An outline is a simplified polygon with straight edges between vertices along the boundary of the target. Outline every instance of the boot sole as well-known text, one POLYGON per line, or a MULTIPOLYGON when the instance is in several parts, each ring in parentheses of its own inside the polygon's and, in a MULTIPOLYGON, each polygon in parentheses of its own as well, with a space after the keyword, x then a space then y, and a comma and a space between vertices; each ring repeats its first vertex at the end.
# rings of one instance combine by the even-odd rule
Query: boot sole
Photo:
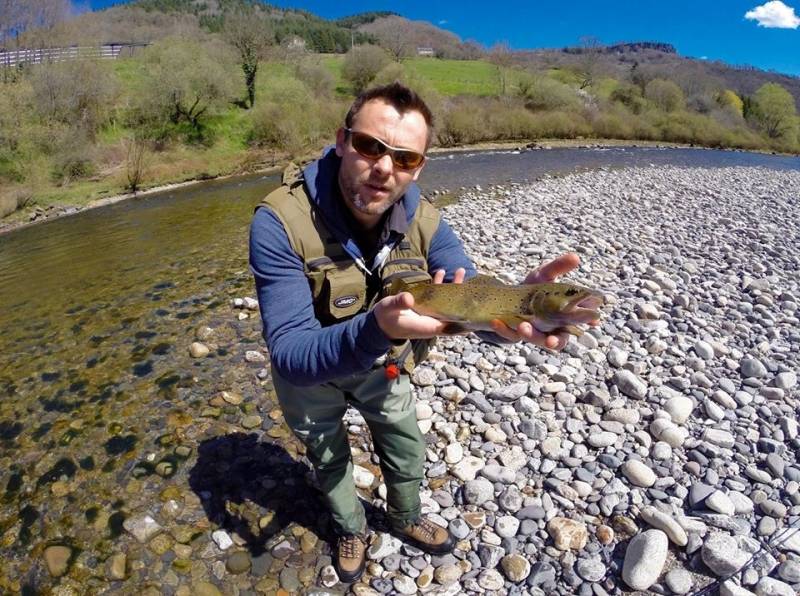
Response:
POLYGON ((417 540, 404 534, 396 532, 392 532, 392 534, 401 540, 428 554, 435 555, 441 555, 450 554, 455 548, 456 542, 451 534, 448 540, 440 545, 432 545, 417 540))
POLYGON ((349 584, 357 582, 363 575, 365 569, 366 561, 362 567, 358 570, 352 573, 352 575, 348 575, 340 570, 339 571, 338 566, 334 565, 334 569, 336 570, 338 576, 341 583, 349 584))

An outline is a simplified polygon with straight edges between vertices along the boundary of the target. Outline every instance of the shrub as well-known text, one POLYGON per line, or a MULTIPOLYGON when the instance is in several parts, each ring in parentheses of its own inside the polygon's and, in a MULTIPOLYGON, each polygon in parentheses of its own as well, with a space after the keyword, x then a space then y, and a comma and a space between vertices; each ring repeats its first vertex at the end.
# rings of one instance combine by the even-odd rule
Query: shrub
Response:
POLYGON ((334 78, 330 71, 317 61, 309 58, 306 58, 299 61, 295 66, 295 77, 306 85, 312 92, 315 97, 322 98, 326 98, 332 96, 334 88, 335 82, 334 78))
POLYGON ((107 121, 109 110, 117 94, 118 86, 114 73, 107 64, 92 60, 76 60, 40 65, 32 70, 31 81, 37 114, 46 120, 72 125, 82 128, 92 140, 98 129, 107 121))
POLYGON ((618 102, 625 106, 634 114, 641 114, 646 108, 646 102, 642 95, 640 88, 636 85, 630 84, 621 84, 611 92, 610 97, 612 101, 618 102))
POLYGON ((451 146, 473 142, 486 138, 485 125, 481 111, 471 102, 463 105, 456 104, 446 108, 436 132, 439 143, 443 146, 451 146))
POLYGON ((685 105, 685 98, 682 90, 677 84, 671 81, 663 79, 654 79, 646 84, 644 92, 644 96, 660 109, 666 112, 672 112, 678 110, 683 109, 685 105))
POLYGON ((572 87, 544 75, 530 75, 526 77, 520 77, 518 82, 519 88, 519 95, 524 99, 525 107, 531 110, 579 110, 582 106, 582 102, 572 87))
POLYGON ((353 46, 345 56, 342 69, 342 77, 352 85, 355 94, 359 94, 373 82, 379 72, 389 63, 390 59, 386 52, 378 46, 368 45, 353 46))

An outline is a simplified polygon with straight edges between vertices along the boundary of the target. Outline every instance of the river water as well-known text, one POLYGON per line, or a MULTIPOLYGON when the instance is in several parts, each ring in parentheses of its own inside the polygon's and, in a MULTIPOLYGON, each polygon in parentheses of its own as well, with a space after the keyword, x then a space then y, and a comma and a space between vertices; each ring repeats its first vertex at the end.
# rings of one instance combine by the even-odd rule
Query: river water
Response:
MULTIPOLYGON (((232 298, 253 295, 247 264, 247 228, 255 204, 277 184, 277 177, 249 176, 201 184, 91 210, 0 236, 0 494, 0 555, 5 547, 16 549, 11 557, 19 562, 36 527, 48 538, 74 533, 83 502, 106 502, 113 496, 114 482, 104 484, 92 476, 95 468, 124 480, 142 449, 159 448, 149 438, 146 447, 141 442, 164 426, 162 411, 182 406, 180 388, 195 383, 199 364, 188 359, 187 349, 198 326, 207 324, 214 313, 234 318, 227 305, 232 298), (76 461, 86 474, 83 495, 56 506, 45 489, 55 482, 76 477, 76 461), (2 540, 3 533, 14 526, 18 538, 2 540)), ((606 148, 468 152, 432 155, 419 183, 426 190, 532 181, 544 175, 559 175, 582 169, 670 165, 703 167, 748 166, 800 170, 800 158, 690 149, 606 148)), ((236 340, 256 343, 258 325, 255 319, 247 335, 236 340)), ((212 354, 221 370, 226 353, 221 349, 212 354)))

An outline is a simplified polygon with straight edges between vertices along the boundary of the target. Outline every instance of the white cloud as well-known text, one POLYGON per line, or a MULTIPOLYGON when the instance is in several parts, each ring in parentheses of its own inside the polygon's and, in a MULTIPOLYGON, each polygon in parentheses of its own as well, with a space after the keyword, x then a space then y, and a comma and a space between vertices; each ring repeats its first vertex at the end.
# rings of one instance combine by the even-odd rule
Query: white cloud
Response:
POLYGON ((745 14, 745 18, 757 21, 759 26, 770 28, 797 29, 800 25, 800 19, 795 13, 793 7, 788 6, 779 0, 771 0, 762 5, 756 7, 745 14))

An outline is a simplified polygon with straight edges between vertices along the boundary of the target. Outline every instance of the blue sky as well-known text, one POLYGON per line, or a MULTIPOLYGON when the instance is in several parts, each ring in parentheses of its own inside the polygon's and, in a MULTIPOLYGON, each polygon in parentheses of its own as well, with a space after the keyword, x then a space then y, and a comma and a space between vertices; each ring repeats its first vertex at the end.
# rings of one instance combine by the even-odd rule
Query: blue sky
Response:
MULTIPOLYGON (((722 61, 736 65, 748 64, 764 69, 800 76, 800 0, 701 0, 687 1, 619 0, 612 2, 577 0, 568 3, 562 2, 529 0, 497 1, 491 3, 462 0, 419 1, 361 0, 333 2, 329 0, 270 0, 272 5, 308 10, 326 18, 335 18, 372 10, 390 10, 414 20, 425 20, 449 30, 463 39, 474 39, 488 46, 503 40, 516 49, 577 45, 581 36, 594 36, 605 44, 623 41, 657 41, 671 43, 681 55, 722 61)), ((93 8, 121 2, 109 0, 89 0, 93 8)))

